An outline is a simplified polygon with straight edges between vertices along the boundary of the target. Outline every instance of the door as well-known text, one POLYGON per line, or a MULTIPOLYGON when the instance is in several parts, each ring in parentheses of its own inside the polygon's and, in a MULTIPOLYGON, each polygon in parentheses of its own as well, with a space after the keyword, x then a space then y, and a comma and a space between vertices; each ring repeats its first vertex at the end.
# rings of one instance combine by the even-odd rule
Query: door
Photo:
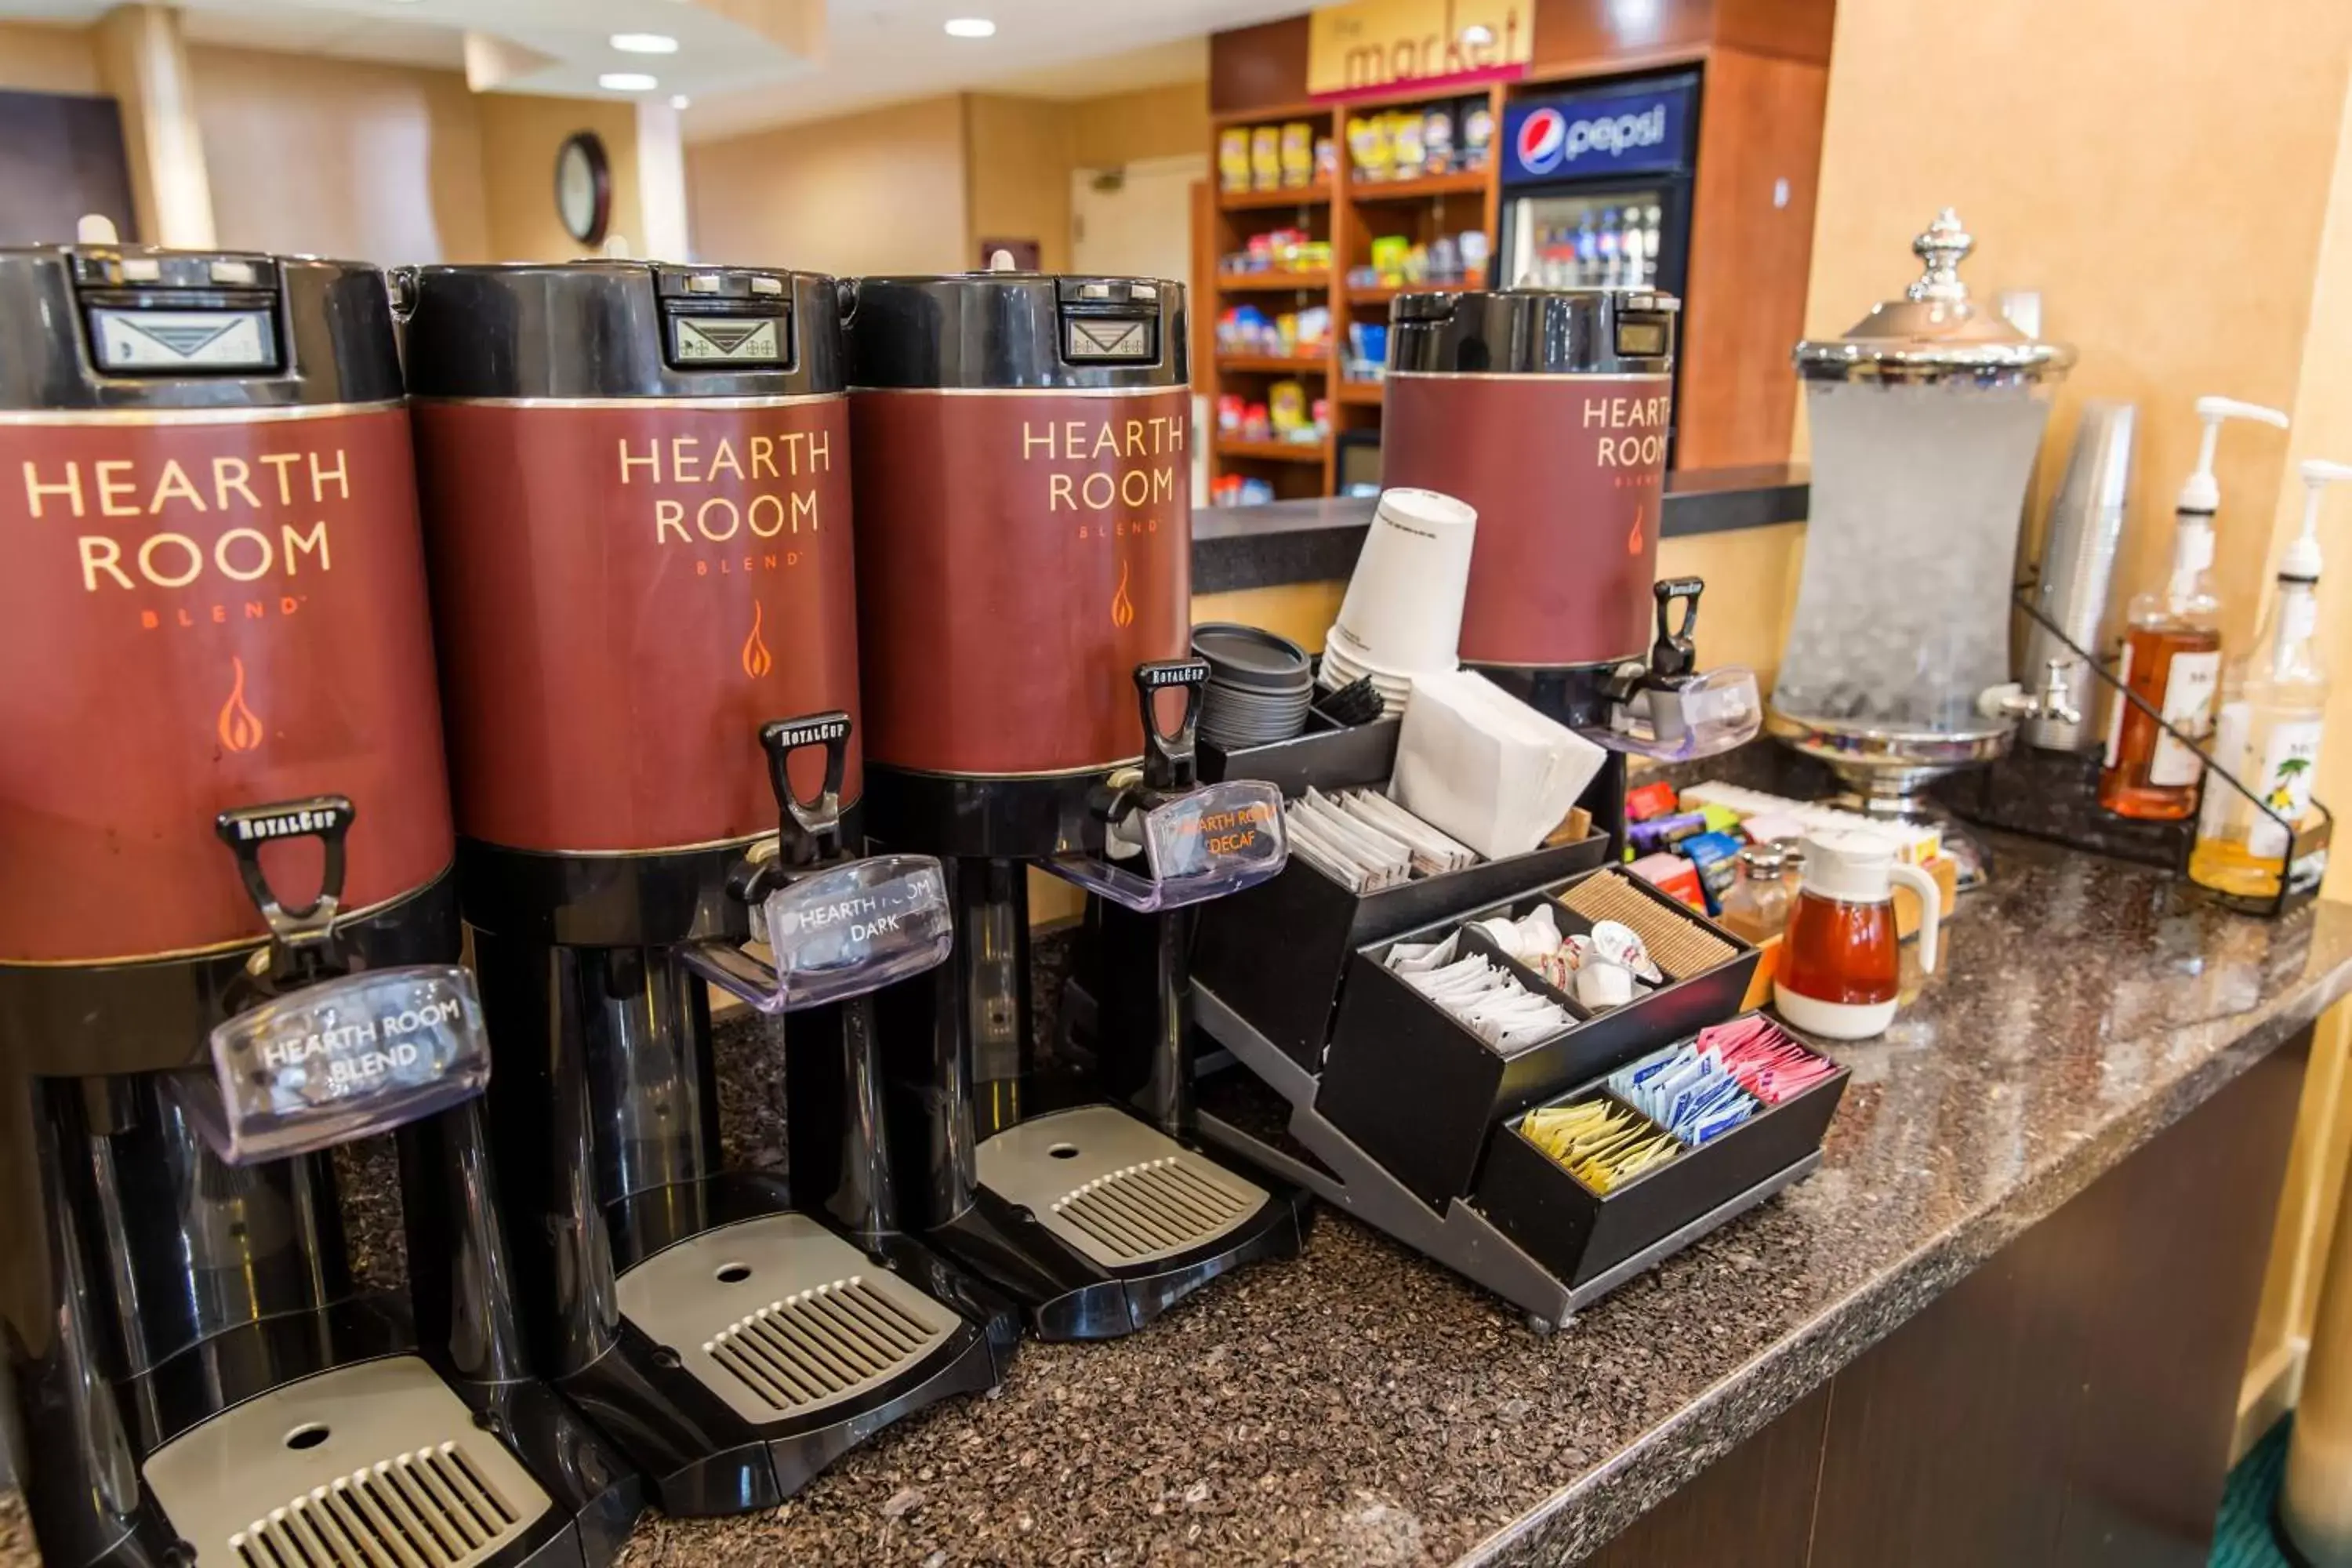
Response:
POLYGON ((1191 185, 1207 176, 1207 156, 1203 153, 1137 161, 1115 170, 1077 169, 1073 172, 1072 269, 1078 273, 1150 277, 1182 280, 1191 270, 1191 185))
MULTIPOLYGON (((1073 172, 1071 268, 1076 273, 1186 280, 1192 273, 1192 188, 1208 178, 1208 157, 1201 153, 1135 161, 1115 170, 1078 168, 1073 172)), ((1196 393, 1193 402, 1192 485, 1196 500, 1206 499, 1206 446, 1196 436, 1207 427, 1204 400, 1196 393)), ((1213 301, 1188 300, 1191 309, 1213 308, 1213 301)))

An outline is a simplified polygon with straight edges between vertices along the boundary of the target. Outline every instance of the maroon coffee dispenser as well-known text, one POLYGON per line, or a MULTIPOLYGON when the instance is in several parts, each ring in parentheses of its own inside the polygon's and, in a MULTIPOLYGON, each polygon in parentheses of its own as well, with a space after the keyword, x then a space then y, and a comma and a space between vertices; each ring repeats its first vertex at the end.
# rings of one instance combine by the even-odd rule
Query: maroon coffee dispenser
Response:
MULTIPOLYGON (((1517 289, 1402 294, 1392 307, 1382 428, 1382 483, 1437 490, 1467 500, 1479 513, 1459 643, 1461 659, 1518 697, 1611 749, 1678 760, 1719 752, 1752 737, 1761 721, 1752 674, 1735 668, 1699 673, 1692 643, 1702 584, 1697 579, 1656 580, 1656 553, 1663 519, 1678 300, 1646 289, 1517 289)), ((1622 765, 1612 765, 1586 804, 1612 825, 1622 816, 1622 765)))
POLYGON ((1198 785, 1192 751, 1205 666, 1189 658, 1191 409, 1182 287, 1170 281, 997 272, 858 280, 847 321, 871 827, 879 841, 947 860, 954 892, 957 951, 929 985, 908 984, 879 997, 903 1192, 926 1234, 1020 1298, 1033 1330, 1047 1338, 1101 1338, 1130 1331, 1214 1277, 1254 1258, 1295 1254, 1304 1240, 1305 1197, 1221 1165, 1192 1140, 1185 905, 1274 875, 1283 861, 1279 799, 1264 785, 1198 785), (1094 994, 1109 997, 1095 1083, 1055 1083, 1034 1061, 1025 875, 1034 866, 1086 887, 1112 973, 1094 979, 1094 994))
POLYGON ((0 703, 0 1410, 42 1553, 50 1563, 604 1563, 639 1508, 635 1473, 572 1407, 527 1371, 478 1098, 487 1057, 473 985, 461 968, 452 839, 406 416, 384 275, 357 264, 247 253, 169 251, 100 242, 0 251, 0 521, 8 542, 0 626, 13 675, 0 703))
POLYGON ((451 755, 463 904, 499 1057, 489 1100, 531 1342, 545 1372, 644 1468, 665 1510, 709 1515, 772 1506, 846 1449, 912 1409, 995 1384, 1018 1331, 1008 1309, 901 1232, 879 1121, 879 1071, 866 994, 940 960, 950 936, 943 874, 935 864, 864 858, 848 423, 834 280, 780 270, 598 262, 424 268, 415 275, 406 350, 451 755), (707 982, 784 1017, 788 1181, 722 1162, 707 982))

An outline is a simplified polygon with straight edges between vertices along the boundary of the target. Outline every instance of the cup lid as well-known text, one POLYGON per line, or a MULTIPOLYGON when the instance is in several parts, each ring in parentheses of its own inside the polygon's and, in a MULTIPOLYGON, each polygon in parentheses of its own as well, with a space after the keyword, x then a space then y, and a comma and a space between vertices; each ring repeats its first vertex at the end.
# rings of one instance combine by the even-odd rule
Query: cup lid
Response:
POLYGON ((2032 339, 1995 310, 1973 300, 1957 271, 1975 245, 1953 209, 1947 207, 1912 244, 1925 269, 1899 299, 1883 301, 1839 338, 1799 342, 1792 356, 1801 377, 1808 380, 1927 382, 1948 380, 2035 382, 2060 378, 2075 359, 2071 346, 2032 339))
POLYGON ((1234 623, 1202 623, 1192 629, 1192 651, 1210 663, 1213 681, 1246 689, 1283 695, 1302 694, 1311 689, 1312 679, 1309 657, 1297 644, 1263 628, 1234 623))

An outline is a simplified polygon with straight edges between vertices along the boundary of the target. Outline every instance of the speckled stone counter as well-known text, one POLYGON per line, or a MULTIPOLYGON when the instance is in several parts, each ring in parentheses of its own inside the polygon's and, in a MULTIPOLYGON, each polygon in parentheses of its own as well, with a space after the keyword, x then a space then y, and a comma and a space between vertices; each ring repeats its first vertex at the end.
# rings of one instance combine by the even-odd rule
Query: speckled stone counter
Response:
MULTIPOLYGON (((1854 1074, 1815 1177, 1623 1288, 1551 1337, 1537 1337, 1503 1304, 1350 1221, 1323 1214, 1306 1258, 1234 1278, 1128 1342, 1091 1346, 1026 1346, 998 1395, 919 1415, 849 1458, 777 1511, 728 1521, 646 1521, 627 1552, 630 1564, 1274 1563, 1564 1563, 1600 1543, 1849 1363, 1996 1251, 2291 1037, 2352 986, 2352 907, 2323 906, 2276 926, 2211 910, 2150 873, 2003 838, 1996 886, 1966 900, 1947 931, 1947 961, 1885 1038, 1832 1051, 1854 1074)), ((0 1563, 15 1529, 0 1510, 0 1563)))

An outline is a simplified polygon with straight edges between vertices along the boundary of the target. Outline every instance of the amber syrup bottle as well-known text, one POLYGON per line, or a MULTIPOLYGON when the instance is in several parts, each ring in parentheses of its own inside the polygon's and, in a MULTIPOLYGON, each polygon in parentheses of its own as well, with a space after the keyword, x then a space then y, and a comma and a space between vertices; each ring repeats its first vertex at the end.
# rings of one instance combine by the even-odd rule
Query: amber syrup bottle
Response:
MULTIPOLYGON (((2195 408, 2204 426, 2197 468, 2185 482, 2176 507, 2176 535, 2172 571, 2162 592, 2137 595, 2130 606, 2120 681, 2175 730, 2200 742, 2210 737, 2221 671, 2220 607, 2210 577, 2220 493, 2211 468, 2222 419, 2242 417, 2285 428, 2285 415, 2257 405, 2210 396, 2199 399, 2195 408)), ((2146 711, 2119 694, 2114 699, 2099 792, 2101 806, 2120 816, 2146 820, 2185 820, 2197 810, 2203 763, 2195 749, 2170 735, 2146 711)))

